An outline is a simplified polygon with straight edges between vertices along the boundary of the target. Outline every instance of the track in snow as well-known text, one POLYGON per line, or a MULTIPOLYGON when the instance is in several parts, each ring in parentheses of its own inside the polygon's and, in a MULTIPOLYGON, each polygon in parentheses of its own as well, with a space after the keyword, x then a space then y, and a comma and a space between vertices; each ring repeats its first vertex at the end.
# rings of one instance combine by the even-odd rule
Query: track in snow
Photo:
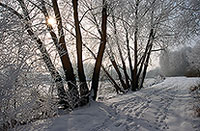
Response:
POLYGON ((159 84, 141 90, 133 93, 131 92, 128 94, 119 96, 119 95, 103 102, 91 102, 89 105, 69 113, 69 114, 59 116, 55 118, 37 122, 21 127, 19 127, 15 130, 25 131, 23 130, 36 131, 100 131, 167 131, 199 131, 200 127, 200 118, 196 118, 192 116, 193 112, 193 106, 194 100, 189 91, 190 87, 200 80, 199 78, 192 78, 180 77, 178 78, 168 78, 163 82, 159 84))
MULTIPOLYGON (((180 131, 189 130, 198 130, 199 125, 195 125, 193 122, 193 119, 191 115, 190 105, 189 104, 192 100, 189 91, 190 86, 194 84, 197 79, 190 79, 183 77, 178 78, 169 78, 162 83, 149 88, 143 89, 133 94, 128 94, 128 95, 115 98, 105 101, 120 115, 116 115, 115 118, 114 125, 117 125, 117 127, 121 127, 125 130, 129 130, 133 131, 138 130, 144 131, 142 130, 159 131, 166 130, 175 131, 182 130, 180 131), (189 119, 186 115, 190 115, 189 119)), ((109 126, 107 129, 109 130, 109 126)))

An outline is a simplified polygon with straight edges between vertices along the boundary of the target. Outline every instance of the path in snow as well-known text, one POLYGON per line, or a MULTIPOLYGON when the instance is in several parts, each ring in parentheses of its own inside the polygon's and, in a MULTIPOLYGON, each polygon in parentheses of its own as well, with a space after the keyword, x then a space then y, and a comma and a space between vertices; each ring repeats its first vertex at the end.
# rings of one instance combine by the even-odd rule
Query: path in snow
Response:
POLYGON ((26 127, 21 128, 21 130, 37 130, 44 131, 42 130, 55 131, 162 131, 166 130, 173 131, 199 131, 200 127, 200 118, 196 118, 192 115, 193 113, 193 99, 189 91, 190 87, 200 80, 199 78, 175 77, 177 78, 168 78, 163 82, 159 84, 141 90, 137 92, 115 97, 115 98, 110 99, 103 102, 94 102, 87 106, 72 112, 66 115, 61 116, 56 118, 43 121, 39 121, 26 127))
POLYGON ((184 77, 176 78, 169 78, 163 82, 152 87, 144 89, 133 94, 129 94, 125 96, 118 97, 108 100, 107 103, 116 110, 117 114, 121 114, 125 115, 121 118, 121 116, 116 116, 114 124, 127 130, 139 131, 139 130, 143 131, 148 130, 154 131, 159 130, 182 131, 187 130, 200 130, 198 123, 200 123, 199 119, 195 119, 192 112, 192 98, 189 92, 189 88, 197 82, 197 79, 191 79, 184 77))

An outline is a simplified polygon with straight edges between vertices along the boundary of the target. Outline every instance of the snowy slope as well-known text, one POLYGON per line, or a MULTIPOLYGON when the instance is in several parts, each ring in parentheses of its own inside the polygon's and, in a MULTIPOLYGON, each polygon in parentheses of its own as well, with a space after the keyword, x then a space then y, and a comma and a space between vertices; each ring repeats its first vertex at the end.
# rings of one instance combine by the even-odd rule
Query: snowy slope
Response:
POLYGON ((163 82, 154 86, 146 88, 134 93, 130 93, 125 95, 117 96, 111 99, 107 100, 103 102, 91 102, 88 106, 74 111, 69 114, 60 116, 56 118, 36 122, 30 125, 25 126, 16 128, 19 130, 27 130, 64 131, 128 131, 126 130, 135 131, 160 131, 164 130, 175 131, 200 131, 200 118, 194 117, 193 104, 193 99, 190 93, 189 88, 200 80, 199 78, 173 77, 175 78, 168 78, 163 82))
POLYGON ((183 77, 178 78, 169 78, 162 83, 149 88, 147 88, 136 93, 127 95, 109 100, 111 106, 115 108, 119 114, 125 114, 127 117, 123 120, 119 120, 119 125, 124 127, 129 130, 139 130, 143 131, 148 130, 152 131, 161 130, 179 131, 196 130, 200 130, 199 122, 200 124, 200 119, 194 118, 193 113, 193 107, 192 103, 193 99, 190 95, 189 88, 196 83, 199 79, 191 79, 183 77))

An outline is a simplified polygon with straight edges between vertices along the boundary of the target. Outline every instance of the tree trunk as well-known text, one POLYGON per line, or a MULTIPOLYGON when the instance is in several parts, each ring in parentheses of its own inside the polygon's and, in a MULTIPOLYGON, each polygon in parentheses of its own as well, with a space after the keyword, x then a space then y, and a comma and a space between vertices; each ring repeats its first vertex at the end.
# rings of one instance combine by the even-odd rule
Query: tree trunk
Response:
POLYGON ((94 69, 92 80, 91 92, 93 93, 92 96, 93 100, 96 100, 97 96, 98 86, 99 81, 100 69, 102 61, 105 48, 106 44, 106 37, 107 33, 106 35, 107 21, 107 4, 105 0, 103 0, 102 18, 102 22, 101 31, 102 29, 101 41, 97 57, 94 69))
MULTIPOLYGON (((109 80, 114 86, 118 95, 119 91, 123 93, 125 92, 120 88, 116 82, 108 72, 102 64, 101 66, 103 70, 106 74, 109 79, 109 80)), ((92 55, 95 59, 97 59, 95 55, 92 51, 93 50, 91 50, 85 45, 84 45, 86 48, 92 55)))
POLYGON ((155 33, 153 29, 151 29, 150 38, 149 39, 150 43, 149 41, 149 46, 146 60, 144 64, 144 68, 143 72, 142 77, 139 88, 142 88, 146 74, 148 66, 149 60, 150 60, 150 56, 152 51, 153 44, 155 33))
POLYGON ((126 37, 127 49, 128 57, 129 65, 131 76, 131 87, 133 87, 133 78, 134 80, 133 69, 132 62, 130 49, 129 40, 128 32, 126 28, 125 29, 126 33, 126 37))
POLYGON ((25 27, 26 27, 28 35, 30 36, 36 41, 38 48, 40 51, 42 55, 42 58, 50 73, 52 78, 56 85, 57 89, 57 91, 60 102, 63 102, 61 103, 65 105, 63 106, 69 106, 68 102, 66 100, 66 96, 64 86, 62 79, 60 75, 53 64, 47 51, 43 43, 39 37, 35 34, 31 27, 32 26, 28 24, 30 20, 29 13, 28 15, 28 10, 27 10, 25 5, 23 1, 18 1, 20 4, 24 14, 25 18, 23 18, 23 16, 13 9, 4 4, 0 3, 0 7, 1 6, 7 9, 11 12, 19 17, 19 19, 27 21, 26 22, 25 27))
POLYGON ((34 34, 32 28, 31 30, 29 26, 29 29, 27 31, 30 36, 37 42, 38 48, 40 51, 42 55, 42 58, 48 69, 52 77, 54 82, 55 82, 57 89, 58 96, 60 100, 59 99, 59 104, 61 104, 65 108, 69 108, 70 105, 69 105, 66 94, 64 87, 64 85, 62 79, 60 75, 53 64, 47 51, 44 46, 44 45, 40 39, 34 34))
POLYGON ((114 56, 109 56, 109 58, 114 68, 118 75, 120 81, 124 90, 128 89, 127 88, 127 85, 125 83, 123 79, 120 71, 114 58, 114 56))
MULTIPOLYGON (((142 71, 142 68, 144 64, 144 68, 141 80, 139 87, 140 88, 142 88, 146 74, 148 66, 149 60, 150 60, 150 56, 152 51, 153 43, 155 36, 156 32, 154 28, 155 28, 153 23, 154 17, 154 4, 155 0, 152 5, 151 18, 151 27, 149 37, 146 48, 143 60, 141 64, 140 70, 141 70, 139 73, 142 71), (144 60, 146 59, 146 61, 144 60), (145 61, 145 64, 144 62, 145 61)), ((140 75, 141 74, 138 74, 138 79, 140 75)))
POLYGON ((62 21, 59 9, 57 2, 57 0, 52 0, 54 13, 55 13, 57 23, 59 39, 58 45, 56 45, 58 51, 60 56, 63 67, 65 74, 66 80, 68 84, 69 90, 70 95, 73 97, 73 100, 76 107, 78 103, 79 94, 78 91, 76 84, 76 81, 73 69, 69 56, 66 45, 64 34, 62 23, 62 21))
POLYGON ((143 85, 146 74, 147 70, 150 57, 153 44, 152 46, 153 42, 152 42, 149 48, 149 49, 146 60, 144 65, 144 69, 142 77, 139 88, 141 89, 143 85))
POLYGON ((133 80, 131 81, 133 82, 132 86, 133 84, 132 91, 136 91, 138 89, 138 85, 137 70, 138 56, 137 52, 138 48, 137 49, 138 43, 137 44, 138 40, 138 12, 139 0, 137 0, 136 3, 136 8, 135 15, 136 17, 135 19, 136 23, 135 24, 136 28, 135 26, 136 30, 135 28, 134 39, 134 68, 133 73, 134 77, 133 75, 133 80))
MULTIPOLYGON (((118 38, 117 33, 117 29, 115 20, 114 16, 112 16, 114 27, 114 32, 115 38, 119 53, 122 64, 125 77, 126 83, 127 84, 122 87, 125 89, 125 90, 130 88, 128 74, 127 72, 125 63, 122 52, 120 47, 118 38)), ((124 84, 122 83, 121 83, 122 85, 124 84)))
POLYGON ((145 50, 143 57, 141 61, 140 67, 138 72, 137 77, 139 78, 140 75, 142 71, 142 69, 144 65, 145 60, 148 53, 148 49, 149 49, 151 45, 149 44, 151 44, 151 40, 153 35, 153 29, 151 29, 150 32, 149 36, 145 50))
POLYGON ((89 91, 86 81, 86 79, 83 66, 82 53, 82 37, 80 29, 79 21, 78 16, 78 0, 72 0, 74 13, 75 28, 76 36, 76 43, 77 55, 78 69, 78 73, 80 84, 80 95, 81 99, 80 104, 83 105, 87 104, 89 101, 89 91))

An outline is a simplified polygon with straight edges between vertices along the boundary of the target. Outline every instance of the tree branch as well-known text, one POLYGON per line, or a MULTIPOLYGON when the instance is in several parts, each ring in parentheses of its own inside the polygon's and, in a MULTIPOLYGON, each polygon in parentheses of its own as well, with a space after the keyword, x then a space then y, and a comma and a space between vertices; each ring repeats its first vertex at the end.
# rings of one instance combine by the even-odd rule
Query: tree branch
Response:
POLYGON ((1 6, 9 11, 19 17, 19 19, 24 19, 22 15, 12 8, 7 5, 2 3, 3 2, 0 2, 0 6, 1 6))

